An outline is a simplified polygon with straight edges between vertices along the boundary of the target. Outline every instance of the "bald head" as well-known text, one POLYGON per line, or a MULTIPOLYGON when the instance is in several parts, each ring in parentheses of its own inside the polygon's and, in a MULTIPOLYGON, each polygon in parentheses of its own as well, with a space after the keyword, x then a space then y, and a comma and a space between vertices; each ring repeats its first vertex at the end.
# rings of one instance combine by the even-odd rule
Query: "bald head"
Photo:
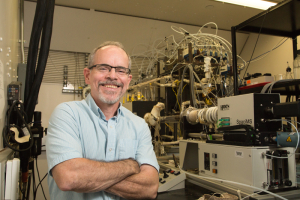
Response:
POLYGON ((130 70, 131 66, 131 59, 129 55, 125 50, 123 45, 119 42, 113 41, 107 41, 103 43, 93 50, 89 57, 89 59, 88 68, 94 65, 95 64, 94 61, 95 55, 99 49, 102 49, 109 46, 114 46, 119 48, 123 50, 126 54, 128 58, 128 67, 130 70))

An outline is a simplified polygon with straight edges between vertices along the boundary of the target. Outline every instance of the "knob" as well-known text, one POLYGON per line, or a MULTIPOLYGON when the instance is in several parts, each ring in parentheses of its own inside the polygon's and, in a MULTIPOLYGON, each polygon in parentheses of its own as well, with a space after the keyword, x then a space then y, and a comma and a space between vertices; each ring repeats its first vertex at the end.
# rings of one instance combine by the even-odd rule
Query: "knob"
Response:
POLYGON ((288 180, 286 180, 285 183, 286 186, 292 186, 292 181, 288 180))
POLYGON ((163 172, 164 174, 163 178, 168 178, 169 176, 166 171, 163 172))

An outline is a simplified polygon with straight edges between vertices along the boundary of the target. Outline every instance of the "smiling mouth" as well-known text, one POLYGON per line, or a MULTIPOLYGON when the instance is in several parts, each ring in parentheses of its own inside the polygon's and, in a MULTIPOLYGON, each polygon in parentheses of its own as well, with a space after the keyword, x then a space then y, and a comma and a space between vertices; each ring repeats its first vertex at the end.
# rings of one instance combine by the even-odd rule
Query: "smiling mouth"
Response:
POLYGON ((109 88, 116 89, 122 87, 123 89, 123 84, 121 83, 116 82, 118 81, 102 81, 104 82, 100 82, 98 83, 98 87, 101 86, 106 87, 104 88, 109 88))
POLYGON ((107 88, 117 88, 121 86, 111 85, 101 85, 107 88))

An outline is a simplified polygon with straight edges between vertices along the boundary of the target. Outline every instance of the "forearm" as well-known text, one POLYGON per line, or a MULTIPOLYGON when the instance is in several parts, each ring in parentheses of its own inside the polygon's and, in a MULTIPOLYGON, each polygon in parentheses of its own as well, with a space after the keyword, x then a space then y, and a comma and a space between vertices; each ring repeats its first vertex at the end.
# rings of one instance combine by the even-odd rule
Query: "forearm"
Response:
MULTIPOLYGON (((143 170, 141 166, 141 172, 138 174, 133 175, 119 182, 107 189, 105 191, 127 199, 153 199, 156 197, 158 189, 158 174, 156 170, 156 169, 150 171, 148 170, 143 170)), ((151 167, 153 166, 149 166, 147 167, 151 167)))
POLYGON ((138 164, 132 160, 126 160, 114 162, 100 162, 87 159, 83 158, 76 158, 64 162, 54 167, 52 171, 53 173, 53 177, 60 189, 66 191, 85 192, 95 192, 104 190, 121 181, 127 177, 140 172, 137 169, 138 164))

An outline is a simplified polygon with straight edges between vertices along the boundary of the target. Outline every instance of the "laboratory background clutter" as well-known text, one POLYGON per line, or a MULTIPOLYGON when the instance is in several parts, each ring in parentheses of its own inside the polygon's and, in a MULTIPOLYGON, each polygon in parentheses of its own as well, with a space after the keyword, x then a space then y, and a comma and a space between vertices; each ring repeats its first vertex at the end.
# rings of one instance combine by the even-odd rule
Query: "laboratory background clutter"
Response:
POLYGON ((0 0, 0 55, 0 151, 0 199, 24 200, 50 199, 47 180, 48 173, 45 143, 47 139, 47 126, 52 112, 57 105, 64 102, 84 99, 90 92, 90 88, 84 81, 83 70, 88 64, 89 54, 93 48, 105 41, 119 41, 124 45, 131 58, 132 64, 131 70, 132 80, 127 92, 119 99, 123 106, 145 120, 151 132, 153 148, 160 166, 158 195, 156 199, 263 199, 300 199, 300 152, 299 148, 300 100, 300 47, 299 43, 300 25, 300 2, 296 0, 243 1, 233 0, 171 0, 159 1, 117 0, 101 1, 83 0, 79 1, 56 0, 0 0))

